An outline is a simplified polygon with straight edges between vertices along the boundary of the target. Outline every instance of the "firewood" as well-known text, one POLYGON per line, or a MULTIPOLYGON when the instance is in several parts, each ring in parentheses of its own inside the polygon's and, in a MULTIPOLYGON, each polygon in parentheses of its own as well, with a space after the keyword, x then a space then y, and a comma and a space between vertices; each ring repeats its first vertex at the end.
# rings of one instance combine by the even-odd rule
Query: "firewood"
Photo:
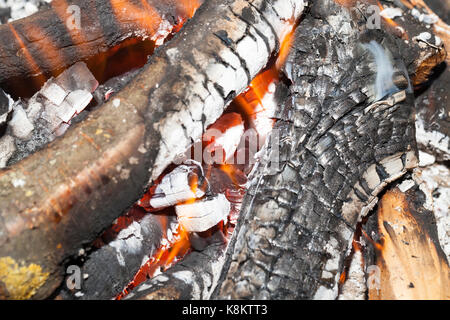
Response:
POLYGON ((288 5, 282 5, 282 1, 259 1, 249 2, 240 0, 212 1, 204 4, 193 19, 165 46, 157 51, 139 75, 114 98, 121 104, 111 101, 92 113, 86 120, 67 132, 64 137, 1 173, 0 180, 0 259, 14 263, 1 265, 6 269, 17 264, 37 270, 35 280, 28 283, 17 293, 13 285, 6 288, 11 296, 17 298, 40 298, 48 296, 60 284, 63 272, 61 265, 67 258, 74 255, 83 244, 89 243, 118 216, 142 195, 149 183, 158 177, 168 164, 202 134, 203 130, 220 116, 225 106, 238 94, 244 90, 254 76, 264 67, 274 51, 279 50, 279 38, 292 28, 292 24, 303 12, 304 4, 302 0, 291 0, 288 5))
POLYGON ((424 204, 426 197, 414 181, 408 180, 411 184, 408 190, 403 192, 397 187, 390 190, 382 197, 377 213, 378 226, 381 239, 377 254, 376 265, 378 269, 374 283, 369 283, 369 299, 373 300, 398 299, 441 299, 448 300, 450 296, 450 269, 446 258, 439 244, 437 237, 436 228, 432 212, 426 209, 424 204))
POLYGON ((173 0, 147 0, 143 1, 135 0, 127 1, 117 0, 113 1, 75 0, 56 0, 51 2, 51 8, 39 12, 29 17, 0 26, 0 87, 11 89, 22 84, 24 78, 32 78, 36 80, 35 86, 42 85, 45 78, 61 71, 78 61, 85 61, 131 38, 152 39, 157 40, 160 33, 166 32, 164 28, 168 25, 174 26, 182 20, 188 19, 196 8, 201 4, 202 0, 189 2, 173 0))
MULTIPOLYGON (((417 117, 418 119, 416 123, 417 141, 419 149, 428 152, 439 161, 445 161, 450 159, 450 150, 449 146, 450 136, 450 98, 447 93, 450 82, 450 55, 447 53, 446 63, 443 63, 436 68, 434 79, 426 90, 416 98, 417 117)), ((445 10, 433 12, 422 0, 413 2, 405 0, 401 1, 410 7, 417 9, 416 15, 416 19, 426 16, 431 17, 434 21, 432 24, 434 34, 444 45, 448 52, 450 48, 450 26, 443 21, 439 16, 445 16, 445 10)), ((438 9, 441 5, 444 9, 446 4, 436 3, 438 9)))

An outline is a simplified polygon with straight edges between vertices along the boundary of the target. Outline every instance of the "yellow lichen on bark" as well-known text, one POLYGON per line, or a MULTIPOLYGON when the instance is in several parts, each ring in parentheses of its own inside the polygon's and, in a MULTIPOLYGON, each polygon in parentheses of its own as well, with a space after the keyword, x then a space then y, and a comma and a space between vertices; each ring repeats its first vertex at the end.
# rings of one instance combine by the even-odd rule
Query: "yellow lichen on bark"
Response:
POLYGON ((42 271, 41 266, 32 263, 28 265, 23 264, 19 265, 12 257, 0 257, 0 282, 7 291, 1 295, 5 295, 5 298, 17 300, 23 300, 31 298, 36 292, 45 282, 50 274, 42 271))

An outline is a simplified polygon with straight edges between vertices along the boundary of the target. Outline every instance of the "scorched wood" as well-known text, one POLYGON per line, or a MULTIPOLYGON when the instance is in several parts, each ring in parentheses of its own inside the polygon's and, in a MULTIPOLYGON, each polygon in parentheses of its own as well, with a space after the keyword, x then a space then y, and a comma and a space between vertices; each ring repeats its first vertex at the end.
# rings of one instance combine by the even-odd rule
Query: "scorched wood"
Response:
POLYGON ((279 50, 279 40, 284 33, 290 31, 293 23, 304 10, 303 0, 277 1, 212 0, 204 4, 193 19, 165 46, 158 50, 138 76, 110 102, 101 107, 80 124, 68 131, 64 137, 1 173, 0 178, 0 259, 1 273, 7 274, 19 266, 31 272, 31 277, 25 279, 25 274, 13 281, 7 276, 6 294, 13 298, 40 298, 48 296, 61 283, 64 261, 77 252, 83 244, 88 244, 119 215, 140 197, 148 184, 159 175, 176 156, 183 153, 191 143, 200 137, 207 126, 216 120, 230 100, 247 87, 252 78, 264 67, 274 51, 279 50))
MULTIPOLYGON (((376 214, 373 218, 375 222, 375 230, 367 234, 375 235, 380 238, 375 245, 376 256, 375 261, 377 267, 368 284, 369 288, 368 294, 370 299, 374 300, 397 299, 407 300, 412 299, 418 300, 441 299, 448 300, 450 296, 450 270, 446 256, 441 247, 436 227, 436 221, 433 215, 433 199, 431 192, 421 180, 421 170, 416 170, 414 174, 386 192, 380 201, 376 214)), ((368 257, 368 262, 374 259, 368 257)))

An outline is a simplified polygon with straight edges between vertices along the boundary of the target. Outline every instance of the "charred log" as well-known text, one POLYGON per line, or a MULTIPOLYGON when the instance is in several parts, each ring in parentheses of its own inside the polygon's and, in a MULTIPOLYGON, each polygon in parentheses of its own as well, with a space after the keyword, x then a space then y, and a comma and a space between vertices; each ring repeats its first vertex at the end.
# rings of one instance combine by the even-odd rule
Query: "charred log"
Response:
POLYGON ((81 285, 82 290, 69 290, 65 284, 58 296, 63 299, 111 299, 116 297, 127 285, 134 276, 138 267, 144 263, 148 257, 154 254, 165 234, 174 228, 170 226, 176 225, 174 216, 148 214, 143 210, 135 206, 127 215, 131 221, 127 222, 128 226, 124 227, 117 235, 106 233, 100 238, 106 242, 97 250, 88 255, 87 261, 83 265, 81 269, 81 273, 83 277, 81 285))

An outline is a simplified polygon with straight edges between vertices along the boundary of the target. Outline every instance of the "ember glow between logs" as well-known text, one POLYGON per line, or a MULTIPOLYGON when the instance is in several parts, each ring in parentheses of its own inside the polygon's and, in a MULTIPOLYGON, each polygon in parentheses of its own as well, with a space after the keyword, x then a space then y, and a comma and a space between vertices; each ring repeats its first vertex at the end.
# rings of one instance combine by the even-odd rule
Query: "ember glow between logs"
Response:
MULTIPOLYGON (((280 50, 273 64, 255 77, 245 92, 235 98, 234 102, 243 116, 250 120, 250 126, 256 129, 258 135, 265 137, 270 133, 275 122, 273 116, 276 105, 273 100, 274 91, 279 78, 279 72, 285 61, 290 49, 294 31, 294 25, 286 33, 280 46, 280 50)), ((157 252, 142 266, 128 286, 116 298, 121 300, 134 288, 147 279, 151 278, 168 269, 192 250, 189 234, 179 223, 176 230, 170 238, 166 236, 157 252)), ((229 239, 234 229, 242 200, 245 193, 245 187, 242 183, 242 176, 245 175, 237 164, 222 162, 214 165, 203 163, 206 180, 213 179, 212 171, 219 170, 232 182, 226 187, 221 187, 216 184, 228 184, 222 179, 210 182, 215 184, 213 188, 223 190, 226 198, 230 201, 231 207, 228 217, 209 230, 196 234, 202 237, 207 237, 219 229, 224 234, 225 242, 229 239)), ((226 113, 211 126, 224 133, 231 128, 241 125, 241 120, 239 120, 235 113, 226 113)), ((225 150, 225 145, 217 146, 224 143, 210 136, 207 130, 202 138, 203 142, 207 142, 204 148, 215 144, 215 148, 221 147, 225 150)), ((199 187, 198 176, 195 175, 189 182, 191 189, 194 195, 199 187)), ((155 189, 154 185, 149 191, 138 203, 144 204, 148 203, 155 189)), ((199 200, 195 198, 191 198, 182 204, 191 204, 199 200)))

